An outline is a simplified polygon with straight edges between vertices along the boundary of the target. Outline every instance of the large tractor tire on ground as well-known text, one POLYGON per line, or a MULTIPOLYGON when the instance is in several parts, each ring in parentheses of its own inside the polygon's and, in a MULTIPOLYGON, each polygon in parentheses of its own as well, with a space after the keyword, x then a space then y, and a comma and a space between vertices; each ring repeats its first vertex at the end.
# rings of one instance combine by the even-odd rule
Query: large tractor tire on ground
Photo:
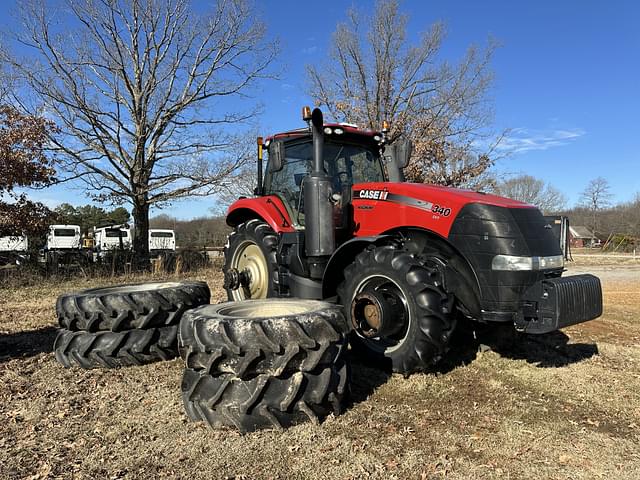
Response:
POLYGON ((210 302, 210 289, 204 281, 183 281, 181 282, 147 283, 90 289, 75 293, 64 294, 59 297, 56 304, 56 311, 60 326, 64 329, 72 331, 87 331, 91 332, 106 331, 118 332, 134 329, 144 329, 174 325, 178 324, 182 315, 187 310, 210 302))
POLYGON ((313 372, 296 372, 284 377, 275 377, 268 375, 259 375, 249 380, 242 380, 230 374, 214 376, 191 369, 185 369, 182 384, 182 393, 186 411, 190 418, 197 421, 203 420, 214 428, 223 427, 234 427, 244 433, 264 428, 283 428, 308 421, 319 422, 331 413, 337 415, 342 412, 343 399, 349 390, 349 373, 348 366, 345 361, 313 372))
POLYGON ((299 371, 308 372, 340 362, 346 350, 349 329, 340 306, 322 301, 291 299, 271 299, 267 300, 252 300, 204 306, 186 312, 181 321, 179 333, 179 348, 187 367, 194 370, 202 370, 210 374, 232 374, 240 378, 251 378, 262 373, 277 377, 299 371))
POLYGON ((250 299, 260 299, 276 297, 283 293, 279 291, 278 265, 276 257, 278 240, 273 230, 265 221, 258 219, 251 219, 233 228, 235 229, 229 236, 224 251, 225 262, 223 269, 225 276, 225 282, 224 286, 230 301, 240 301, 250 299))
POLYGON ((143 329, 135 329, 117 332, 104 331, 98 332, 72 331, 60 329, 54 343, 55 358, 66 368, 76 366, 87 369, 98 368, 115 368, 141 365, 174 358, 178 355, 177 346, 177 324, 167 327, 143 329))
POLYGON ((440 360, 446 352, 456 324, 456 318, 453 312, 453 298, 444 291, 442 262, 436 258, 415 256, 396 246, 373 246, 360 253, 344 272, 345 280, 338 286, 338 297, 344 306, 345 314, 353 330, 351 337, 353 349, 378 359, 383 365, 390 366, 392 371, 406 375, 427 370, 440 360), (380 324, 376 309, 371 307, 377 304, 383 304, 382 310, 387 311, 386 324, 380 324))

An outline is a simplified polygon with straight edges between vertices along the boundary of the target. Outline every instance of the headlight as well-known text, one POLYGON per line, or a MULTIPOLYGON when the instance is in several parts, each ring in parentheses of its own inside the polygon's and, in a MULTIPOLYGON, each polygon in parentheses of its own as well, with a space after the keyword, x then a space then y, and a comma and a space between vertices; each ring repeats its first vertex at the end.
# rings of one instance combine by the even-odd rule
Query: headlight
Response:
POLYGON ((562 268, 564 264, 563 255, 553 256, 536 257, 501 255, 496 255, 492 261, 492 270, 503 271, 523 271, 542 270, 558 268, 562 268))
POLYGON ((541 270, 545 269, 562 268, 564 265, 564 260, 562 255, 556 255, 558 256, 553 256, 539 257, 539 269, 541 270))
POLYGON ((533 270, 533 257, 529 257, 505 255, 496 255, 492 261, 492 270, 509 271, 520 271, 533 270))

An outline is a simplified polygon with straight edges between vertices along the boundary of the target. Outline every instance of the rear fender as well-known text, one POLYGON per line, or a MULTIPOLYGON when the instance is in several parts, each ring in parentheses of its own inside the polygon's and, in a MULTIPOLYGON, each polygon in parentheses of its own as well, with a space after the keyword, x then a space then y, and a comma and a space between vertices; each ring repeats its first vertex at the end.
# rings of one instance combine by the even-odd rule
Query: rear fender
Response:
POLYGON ((336 295, 337 287, 344 279, 343 271, 345 267, 353 262, 356 256, 370 245, 382 245, 394 237, 386 235, 371 237, 358 237, 350 240, 342 244, 334 253, 330 259, 325 270, 323 278, 323 298, 328 298, 336 295))
POLYGON ((239 199, 230 206, 227 213, 226 222, 230 226, 234 227, 253 218, 259 218, 267 222, 276 233, 291 232, 295 231, 290 217, 286 208, 280 199, 275 195, 260 197, 239 199))
POLYGON ((445 238, 433 232, 416 227, 398 229, 384 233, 395 234, 403 238, 405 247, 412 253, 418 254, 425 253, 442 259, 446 265, 445 276, 446 290, 454 295, 464 308, 465 313, 476 319, 481 318, 481 309, 480 302, 481 296, 478 278, 471 264, 461 252, 445 238))

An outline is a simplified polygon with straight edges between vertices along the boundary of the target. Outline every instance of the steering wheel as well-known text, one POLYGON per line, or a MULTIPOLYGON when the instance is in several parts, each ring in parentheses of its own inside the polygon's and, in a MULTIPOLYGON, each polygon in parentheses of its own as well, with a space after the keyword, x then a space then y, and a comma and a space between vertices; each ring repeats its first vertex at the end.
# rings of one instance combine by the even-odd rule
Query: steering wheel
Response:
POLYGON ((334 179, 337 181, 337 185, 340 191, 342 190, 342 185, 350 183, 349 182, 349 173, 346 171, 339 171, 334 175, 334 179), (345 177, 345 181, 343 181, 341 177, 343 174, 345 177))

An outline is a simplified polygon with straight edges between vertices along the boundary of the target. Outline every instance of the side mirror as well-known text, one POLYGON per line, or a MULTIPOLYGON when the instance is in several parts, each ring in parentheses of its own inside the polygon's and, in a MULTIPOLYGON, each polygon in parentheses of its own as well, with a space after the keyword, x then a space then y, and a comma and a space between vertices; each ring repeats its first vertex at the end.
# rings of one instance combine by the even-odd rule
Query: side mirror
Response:
POLYGON ((396 141, 392 146, 392 155, 398 168, 405 168, 408 164, 410 160, 411 155, 413 146, 411 140, 396 141))
POLYGON ((276 172, 281 170, 283 166, 285 155, 285 149, 283 141, 273 141, 269 147, 269 168, 270 172, 276 172))

